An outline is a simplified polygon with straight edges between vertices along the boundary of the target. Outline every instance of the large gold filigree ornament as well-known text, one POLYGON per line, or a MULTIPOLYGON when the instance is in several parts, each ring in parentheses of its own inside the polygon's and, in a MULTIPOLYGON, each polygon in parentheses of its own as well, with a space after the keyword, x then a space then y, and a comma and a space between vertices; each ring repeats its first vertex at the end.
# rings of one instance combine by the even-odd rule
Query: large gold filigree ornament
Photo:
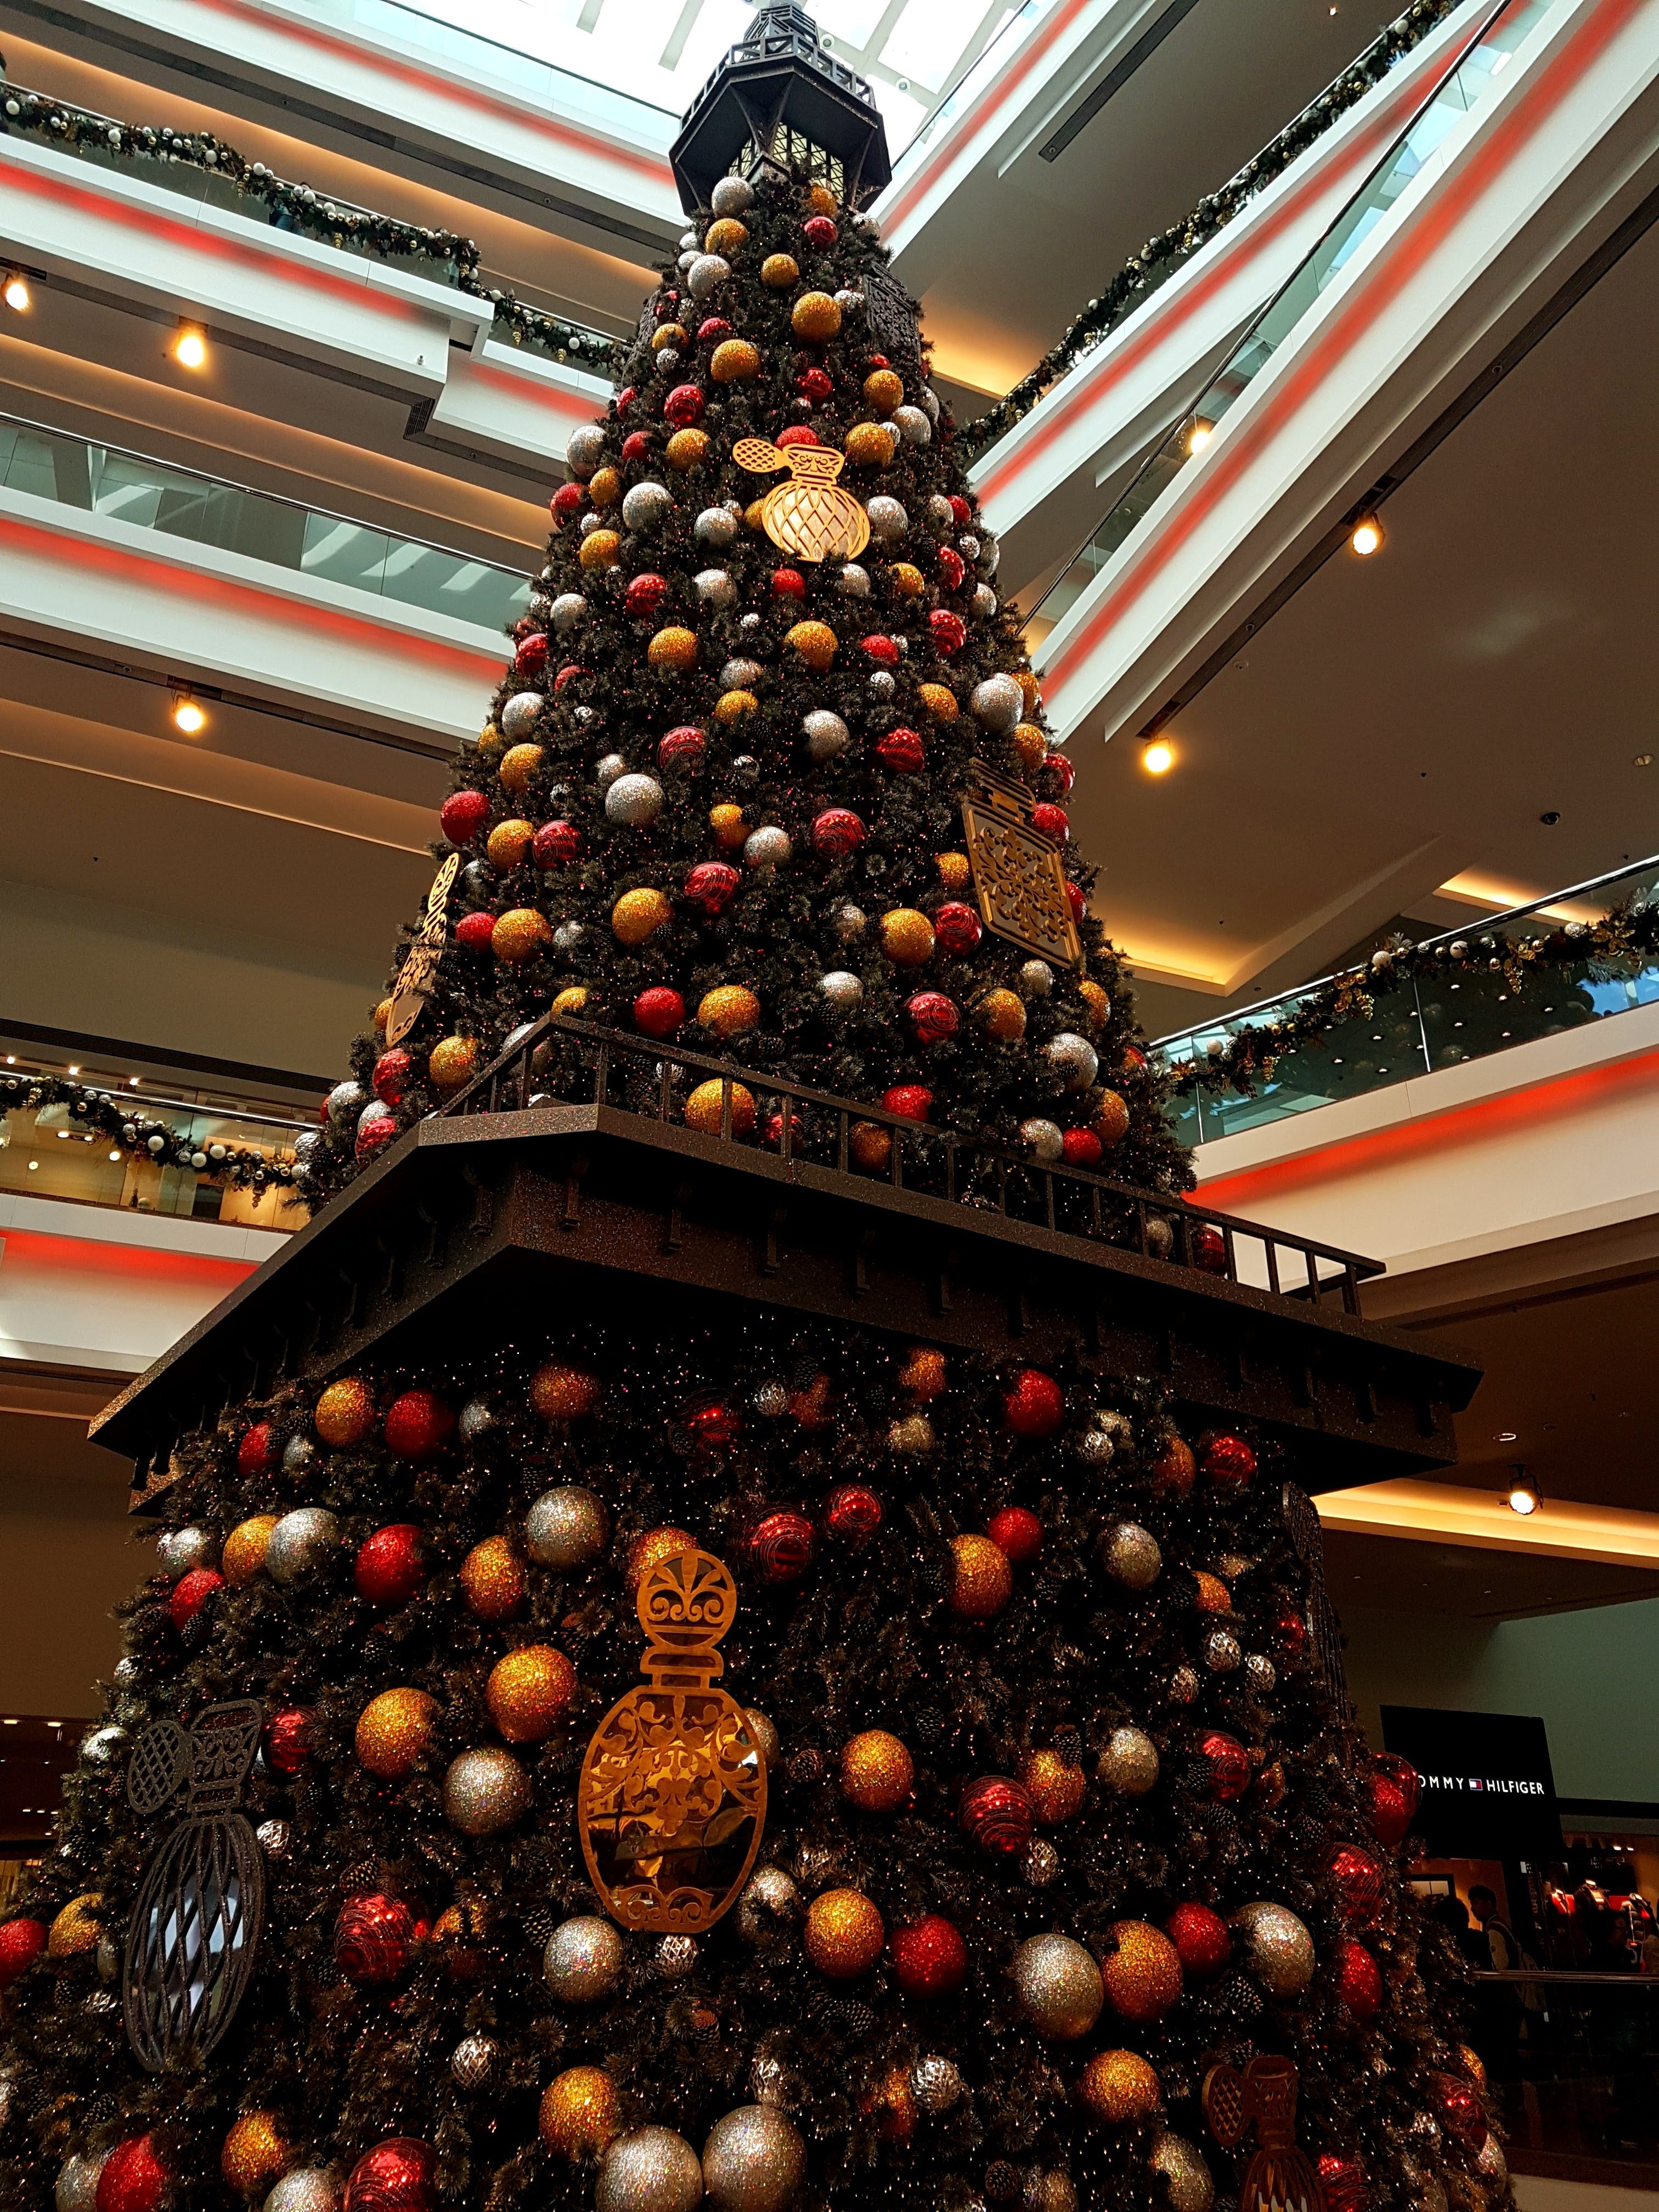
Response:
POLYGON ((969 764, 970 786, 960 801, 967 848, 981 918, 985 928, 1032 955, 1056 965, 1078 966, 1082 951, 1060 852, 1031 823, 1032 800, 1024 787, 975 760, 969 764))
POLYGON ((732 1696, 713 1686, 725 1666, 716 1646, 736 1617, 738 1589, 726 1565, 708 1553, 688 1547, 659 1562, 642 1578, 635 1606, 648 1640, 641 1667, 649 1684, 629 1691, 608 1713, 588 1745, 578 1787, 578 1824, 585 1861, 605 1911, 624 1928, 697 1935, 713 1925, 735 1902, 750 1870, 763 1831, 767 1796, 766 1761, 751 1723, 732 1696))
POLYGON ((412 1029, 428 1000, 447 938, 447 902, 461 861, 457 852, 446 858, 430 889, 423 924, 398 974, 390 1003, 385 1036, 386 1048, 394 1048, 412 1029))
POLYGON ((1210 2133, 1224 2149, 1237 2150, 1253 2130, 1258 2144, 1246 2170, 1239 2195, 1239 2212, 1327 2212, 1324 2191, 1315 2167, 1295 2142, 1299 2074, 1291 2059, 1275 2054, 1257 2054, 1241 2070, 1225 2063, 1211 2068, 1202 2084, 1201 2103, 1210 2133))
POLYGON ((787 467, 791 478, 769 492, 761 504, 761 523, 768 536, 780 549, 807 562, 818 562, 830 556, 854 561, 870 541, 870 520, 861 502, 836 483, 846 460, 842 453, 817 445, 780 447, 760 437, 740 439, 733 448, 733 458, 750 473, 766 474, 787 467))

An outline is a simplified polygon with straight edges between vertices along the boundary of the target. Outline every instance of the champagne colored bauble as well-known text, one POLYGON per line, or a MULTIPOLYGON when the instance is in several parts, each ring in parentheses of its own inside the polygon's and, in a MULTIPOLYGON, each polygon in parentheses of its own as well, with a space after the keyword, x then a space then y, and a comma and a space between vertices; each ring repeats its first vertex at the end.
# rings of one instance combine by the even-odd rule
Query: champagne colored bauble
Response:
POLYGON ((708 2201, 718 2212, 787 2212, 799 2193, 806 2166, 805 2142, 784 2112, 769 2105, 757 2104, 732 2110, 716 2122, 706 2142, 702 2156, 702 2179, 708 2201))
POLYGON ((291 1585, 303 1575, 319 1566, 339 1544, 339 1525, 335 1515, 323 1508, 303 1506, 281 1516, 267 1539, 262 1565, 273 1579, 283 1585, 291 1585))
POLYGON ((731 338, 724 340, 716 346, 710 360, 710 375, 715 383, 732 384, 750 380, 759 374, 761 357, 758 349, 747 340, 731 338))
POLYGON ((911 1413, 891 1423, 887 1432, 888 1448, 901 1457, 924 1457, 933 1449, 936 1443, 936 1433, 931 1421, 921 1413, 911 1413))
POLYGON ((1157 2135, 1148 2155, 1147 2168, 1161 2185, 1161 2194, 1170 2212, 1210 2212, 1214 2193, 1212 2178, 1203 2157, 1189 2141, 1167 2130, 1157 2135))
POLYGON ((211 1532, 193 1523, 164 1532, 158 1540, 158 1570, 176 1583, 194 1571, 212 1569, 216 1565, 216 1547, 211 1532))
POLYGON ((609 1516, 603 1503, 594 1492, 578 1485, 561 1486, 543 1493, 527 1510, 524 1526, 524 1547, 532 1561, 562 1573, 591 1563, 605 1551, 609 1539, 609 1516))
POLYGON ((414 1687, 398 1687, 378 1694, 364 1709, 357 1723, 354 1746, 359 1763, 382 1779, 394 1781, 404 1778, 430 1747, 435 1737, 440 1709, 434 1698, 414 1687))
POLYGON ((544 1420, 570 1422, 592 1415, 599 1402, 600 1388, 598 1377, 587 1370, 556 1361, 547 1361, 536 1370, 531 1380, 530 1395, 535 1410, 544 1420))
MULTIPOLYGON (((722 1132, 726 1095, 724 1084, 720 1079, 712 1079, 695 1087, 687 1100, 684 1115, 688 1127, 697 1132, 719 1136, 722 1132)), ((732 1083, 730 1091, 732 1133, 739 1136, 751 1133, 756 1125, 757 1111, 753 1094, 742 1084, 732 1083)))
POLYGON ((1079 2081, 1079 2098, 1096 2118, 1119 2124, 1157 2110, 1161 2101, 1161 2087, 1155 2069, 1140 2055, 1123 2049, 1097 2052, 1090 2061, 1079 2081))
POLYGON ((843 1796, 860 1809, 873 1813, 891 1813, 908 1803, 914 1786, 914 1765, 909 1752, 897 1736, 881 1729, 871 1729, 852 1736, 842 1748, 839 1778, 843 1796))
POLYGON ((946 1600, 951 1611, 959 1618, 979 1622, 991 1619, 1006 1606, 1012 1590, 1012 1570, 1006 1556, 988 1537, 969 1534, 951 1538, 952 1572, 946 1600))
POLYGON ((98 2185, 107 2154, 76 2154, 67 2160, 58 2171, 54 2189, 55 2212, 95 2212, 98 2185))
POLYGON ((1127 1726, 1114 1730, 1099 1756, 1097 1771, 1100 1779, 1124 1796, 1139 1797, 1147 1794, 1157 1785, 1161 1767, 1155 1741, 1140 1729, 1127 1726))
POLYGON ((1101 1970, 1109 2002, 1119 2016, 1137 2023, 1149 2023, 1162 2018, 1179 1999, 1183 1981, 1180 1958, 1171 1941, 1158 1929, 1142 1921, 1126 1921, 1116 1923, 1112 1931, 1117 1948, 1103 1961, 1101 1970))
POLYGON ((610 1921, 593 1914, 568 1918, 555 1929, 544 1954, 544 1975, 554 1996, 565 2004, 586 2005, 599 2002, 611 1992, 621 1977, 625 1956, 623 1935, 610 1921))
POLYGON ((452 2052, 448 2066, 453 2081, 464 2091, 477 2093, 489 2085, 498 2064, 499 2047, 492 2038, 475 2032, 462 2038, 452 2052))
POLYGON ((94 1952, 100 1939, 102 1899, 100 1893, 84 1893, 70 1900, 58 1913, 52 1922, 46 1946, 47 1955, 54 1960, 94 1952))
POLYGON ((376 1424, 374 1395, 366 1379, 351 1376, 330 1383, 319 1395, 313 1418, 318 1437, 331 1449, 345 1449, 356 1447, 369 1436, 376 1424))
POLYGON ((880 1955, 886 1936, 882 1915, 872 1901, 855 1888, 836 1888, 822 1893, 808 1907, 804 1930, 805 1947, 811 1964, 830 1979, 853 1979, 871 1970, 880 1955))
POLYGON ((488 1747, 469 1751, 451 1763, 444 1780, 444 1810, 447 1821, 464 1834, 477 1838, 496 1834, 514 1825, 528 1808, 532 1799, 528 1779, 518 1761, 506 1752, 488 1747))
POLYGON ((281 2175, 291 2155, 280 2131, 276 2116, 269 2111, 257 2111, 240 2115, 225 2137, 221 2154, 221 2175, 228 2186, 243 2197, 265 2195, 281 2175))
POLYGON ((1073 1816, 1081 1808, 1086 1796, 1087 1781, 1082 1768, 1066 1762, 1057 1751, 1041 1748, 1028 1754, 1020 1765, 1018 1780, 1031 1801, 1037 1822, 1044 1826, 1054 1826, 1073 1816))
POLYGON ((551 941, 552 931, 546 917, 534 908, 522 907, 508 909, 495 920, 489 945, 495 959, 514 965, 537 955, 551 941))
POLYGON ((1244 1965, 1258 1982, 1275 1997, 1290 1997, 1300 1994, 1310 1983, 1317 1961, 1312 1937, 1304 1923, 1284 1905, 1270 1901, 1256 1901, 1243 1907, 1231 1916, 1231 1926, 1240 1934, 1244 1965))
POLYGON ((702 2165, 690 2144, 671 2129, 652 2124, 617 2137, 604 2154, 594 2192, 594 2212, 695 2212, 705 2195, 702 2165))
POLYGON ((527 1593, 525 1569, 507 1538, 495 1535, 476 1545, 462 1562, 459 1577, 468 1608, 476 1619, 494 1625, 511 1620, 521 1610, 527 1593))
POLYGON ((571 2161, 595 2160, 615 2138, 618 2126, 619 2099, 614 2079, 601 2068, 587 2065, 570 2068, 556 2076, 544 2092, 539 2106, 538 2125, 542 2142, 551 2154, 571 2161))
POLYGON ((812 343, 825 343, 837 335, 842 326, 842 310, 832 296, 819 291, 810 291, 802 295, 794 303, 791 314, 792 328, 796 337, 812 343))
POLYGON ((1036 2033, 1046 2039, 1071 2041, 1089 2033, 1099 2017, 1105 1998, 1101 1969, 1084 1946, 1062 1934, 1050 1933, 1028 1938, 1016 1948, 1009 1970, 1017 2001, 1036 2033))
POLYGON ((761 1003, 753 991, 742 985, 728 984, 716 987, 705 994, 697 1006, 698 1023, 724 1041, 758 1026, 761 1017, 761 1003))
POLYGON ((442 1038, 428 1055, 428 1075, 433 1088, 446 1095, 463 1087, 477 1070, 479 1051, 475 1039, 457 1035, 442 1038))
POLYGON ((1162 1563, 1161 1549, 1148 1530, 1133 1522, 1122 1522, 1108 1531, 1100 1546, 1101 1563, 1109 1575, 1126 1588, 1138 1592, 1147 1589, 1158 1578, 1162 1563))
POLYGON ((495 1664, 489 1678, 485 1698, 493 1721, 506 1742, 529 1743, 543 1741, 568 1712, 576 1688, 576 1673, 568 1657, 551 1646, 533 1644, 510 1653, 495 1664))
POLYGON ((330 2168, 309 2166, 294 2169, 279 2179, 264 2200, 263 2212, 336 2212, 342 2197, 342 2184, 337 2172, 330 2168))
POLYGON ((1001 1042, 1017 1042, 1024 1034, 1027 1018, 1024 1001, 1012 990, 999 988, 988 992, 979 1000, 975 1011, 980 1022, 992 1037, 1001 1042))
POLYGON ((221 1566, 225 1581, 233 1588, 242 1588, 251 1582, 264 1565, 268 1542, 280 1516, 267 1514, 251 1516, 238 1525, 227 1538, 223 1548, 221 1566))

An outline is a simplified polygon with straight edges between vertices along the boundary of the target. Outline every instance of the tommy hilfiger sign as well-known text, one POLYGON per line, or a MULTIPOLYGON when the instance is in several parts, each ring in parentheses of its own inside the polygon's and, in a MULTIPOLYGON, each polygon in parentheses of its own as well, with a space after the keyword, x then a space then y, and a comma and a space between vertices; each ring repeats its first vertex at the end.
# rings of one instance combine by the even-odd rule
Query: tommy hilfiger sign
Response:
POLYGON ((1419 1777, 1419 1805, 1413 1825, 1434 1852, 1452 1856, 1538 1860, 1559 1855, 1563 1846, 1545 1726, 1539 1717, 1385 1705, 1380 1709, 1385 1747, 1409 1760, 1419 1777))

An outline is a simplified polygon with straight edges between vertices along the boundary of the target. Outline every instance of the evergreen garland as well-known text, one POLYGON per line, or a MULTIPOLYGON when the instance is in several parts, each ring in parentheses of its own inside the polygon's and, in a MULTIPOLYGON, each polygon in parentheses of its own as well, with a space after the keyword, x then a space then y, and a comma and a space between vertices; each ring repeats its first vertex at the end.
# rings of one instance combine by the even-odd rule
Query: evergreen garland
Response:
POLYGON ((189 1168, 207 1182, 259 1188, 293 1186, 296 1179, 294 1164, 269 1158, 254 1149, 227 1146, 217 1140, 202 1144, 159 1117, 136 1109, 131 1097, 47 1073, 7 1073, 0 1076, 0 1113, 20 1109, 32 1111, 66 1104, 75 1132, 89 1134, 164 1168, 189 1168))

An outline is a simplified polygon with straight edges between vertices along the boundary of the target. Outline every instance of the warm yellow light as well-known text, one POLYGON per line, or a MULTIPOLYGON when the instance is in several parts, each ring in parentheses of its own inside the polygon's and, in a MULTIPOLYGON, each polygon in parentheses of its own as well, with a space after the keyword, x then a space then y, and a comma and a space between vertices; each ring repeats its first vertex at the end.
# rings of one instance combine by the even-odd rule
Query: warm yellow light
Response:
POLYGON ((119 1150, 112 1150, 108 1153, 110 1162, 118 1164, 123 1157, 119 1150))
POLYGON ((1382 548, 1384 542, 1384 533, 1379 520, 1374 516, 1367 516, 1361 519, 1355 526, 1349 540, 1351 550, 1360 557, 1368 557, 1382 548))
POLYGON ((1189 455, 1196 455, 1209 442, 1214 433, 1214 424, 1200 416, 1195 422, 1188 437, 1187 446, 1189 455))
POLYGON ((200 704, 188 690, 180 690, 174 692, 172 716, 177 728, 185 734, 193 736, 200 733, 207 725, 207 715, 200 704))
POLYGON ((20 272, 11 271, 6 277, 0 293, 7 307, 20 313, 27 312, 32 303, 30 291, 25 277, 20 272))
POLYGON ((1151 775, 1162 775, 1173 765, 1175 758, 1173 747, 1168 740, 1158 737, 1148 742, 1143 748, 1143 766, 1151 775))
POLYGON ((1510 1510, 1520 1516, 1528 1516, 1538 1510, 1541 1502, 1537 1488, 1523 1478, 1518 1478, 1511 1486, 1506 1501, 1510 1510))
POLYGON ((205 364, 208 350, 205 335, 198 326, 184 324, 179 329, 173 349, 175 359, 183 366, 191 370, 199 369, 205 364))

